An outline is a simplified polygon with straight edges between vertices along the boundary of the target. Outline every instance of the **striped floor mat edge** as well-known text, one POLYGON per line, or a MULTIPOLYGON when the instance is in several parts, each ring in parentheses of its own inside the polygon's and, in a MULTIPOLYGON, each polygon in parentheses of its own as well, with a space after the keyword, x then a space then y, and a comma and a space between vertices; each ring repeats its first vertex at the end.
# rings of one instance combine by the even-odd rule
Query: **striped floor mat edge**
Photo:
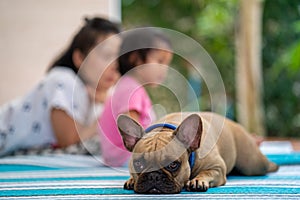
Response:
MULTIPOLYGON (((127 168, 121 168, 115 169, 101 166, 97 167, 76 167, 56 168, 26 165, 14 165, 4 164, 0 165, 0 199, 94 199, 172 199, 198 199, 202 198, 219 199, 300 199, 300 164, 295 164, 291 165, 282 165, 277 173, 271 173, 265 176, 246 177, 242 176, 229 176, 225 186, 214 188, 210 188, 207 192, 199 193, 195 193, 183 191, 179 194, 169 195, 136 195, 133 191, 123 190, 123 184, 129 177, 127 168)), ((274 155, 273 160, 280 159, 274 155)))

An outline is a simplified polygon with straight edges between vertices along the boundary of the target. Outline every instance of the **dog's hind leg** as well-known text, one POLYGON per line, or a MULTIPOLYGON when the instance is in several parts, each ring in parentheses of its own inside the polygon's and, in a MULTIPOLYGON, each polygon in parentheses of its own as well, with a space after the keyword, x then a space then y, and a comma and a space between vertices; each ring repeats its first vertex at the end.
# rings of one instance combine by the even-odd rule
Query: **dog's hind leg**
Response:
POLYGON ((264 175, 269 172, 273 172, 278 170, 278 166, 274 163, 270 162, 261 152, 253 137, 241 126, 237 126, 234 131, 235 131, 236 144, 236 148, 238 152, 237 157, 235 168, 242 174, 247 175, 264 175))

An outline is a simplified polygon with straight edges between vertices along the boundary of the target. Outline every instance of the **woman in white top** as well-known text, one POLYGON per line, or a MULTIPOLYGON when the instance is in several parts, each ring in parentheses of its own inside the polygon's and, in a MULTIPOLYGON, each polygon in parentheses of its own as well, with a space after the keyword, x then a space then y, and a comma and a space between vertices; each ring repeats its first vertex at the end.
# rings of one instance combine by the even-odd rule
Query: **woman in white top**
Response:
POLYGON ((117 25, 105 19, 99 18, 93 18, 91 19, 86 19, 84 25, 74 37, 70 45, 62 55, 56 60, 42 80, 26 95, 21 98, 12 101, 0 107, 0 156, 4 156, 20 149, 40 148, 45 146, 66 147, 91 137, 97 133, 97 120, 100 114, 101 106, 105 99, 108 89, 116 82, 119 77, 116 60, 121 40, 117 35, 119 29, 117 25))

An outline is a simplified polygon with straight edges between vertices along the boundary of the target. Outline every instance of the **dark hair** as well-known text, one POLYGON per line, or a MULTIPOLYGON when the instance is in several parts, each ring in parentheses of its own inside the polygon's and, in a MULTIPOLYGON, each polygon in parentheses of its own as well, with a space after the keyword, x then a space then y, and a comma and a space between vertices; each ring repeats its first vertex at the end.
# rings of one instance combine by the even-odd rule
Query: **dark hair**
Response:
POLYGON ((104 35, 102 36, 112 33, 116 33, 116 34, 120 32, 118 25, 103 18, 96 17, 91 19, 85 18, 85 24, 74 37, 70 45, 58 58, 50 67, 48 71, 58 66, 69 68, 73 70, 76 74, 78 72, 78 68, 74 65, 72 55, 73 57, 73 51, 77 49, 81 51, 83 54, 87 55, 89 52, 97 43, 99 36, 104 35))
POLYGON ((123 41, 121 46, 118 60, 119 64, 119 72, 120 72, 122 76, 135 67, 136 67, 136 63, 130 61, 130 58, 131 54, 136 53, 139 58, 144 62, 146 62, 146 59, 148 54, 151 50, 158 49, 162 49, 161 45, 159 44, 166 44, 171 50, 172 46, 170 40, 162 33, 156 30, 150 29, 151 28, 142 29, 144 28, 140 29, 137 29, 133 31, 130 31, 123 36, 123 41))

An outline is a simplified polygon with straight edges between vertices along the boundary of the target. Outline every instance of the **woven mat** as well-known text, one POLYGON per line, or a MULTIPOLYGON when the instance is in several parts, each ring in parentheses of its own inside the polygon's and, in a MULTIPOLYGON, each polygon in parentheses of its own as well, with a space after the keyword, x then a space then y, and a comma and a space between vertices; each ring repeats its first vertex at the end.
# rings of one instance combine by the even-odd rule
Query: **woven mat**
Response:
MULTIPOLYGON (((171 195, 140 195, 136 194, 132 191, 124 190, 123 187, 124 182, 129 178, 128 168, 110 168, 102 166, 99 162, 92 162, 93 158, 85 158, 84 163, 91 163, 96 166, 90 166, 86 165, 74 167, 67 166, 63 167, 59 162, 59 158, 56 159, 56 166, 52 162, 52 165, 46 163, 47 158, 40 157, 38 164, 33 164, 34 161, 23 164, 16 162, 12 162, 13 158, 0 159, 0 199, 97 199, 194 199, 206 198, 215 199, 300 199, 300 153, 288 153, 290 154, 268 155, 269 159, 274 161, 281 165, 280 170, 275 173, 271 173, 265 176, 256 176, 252 177, 238 176, 228 176, 228 180, 225 186, 214 188, 210 188, 207 192, 195 193, 183 191, 182 193, 171 195), (42 166, 43 158, 45 162, 42 166)), ((22 163, 26 162, 26 157, 23 157, 22 163)), ((29 160, 34 158, 29 156, 29 160)), ((61 156, 60 159, 66 159, 61 156)), ((76 156, 72 156, 77 160, 76 156)), ((70 163, 71 158, 68 157, 70 163)))

